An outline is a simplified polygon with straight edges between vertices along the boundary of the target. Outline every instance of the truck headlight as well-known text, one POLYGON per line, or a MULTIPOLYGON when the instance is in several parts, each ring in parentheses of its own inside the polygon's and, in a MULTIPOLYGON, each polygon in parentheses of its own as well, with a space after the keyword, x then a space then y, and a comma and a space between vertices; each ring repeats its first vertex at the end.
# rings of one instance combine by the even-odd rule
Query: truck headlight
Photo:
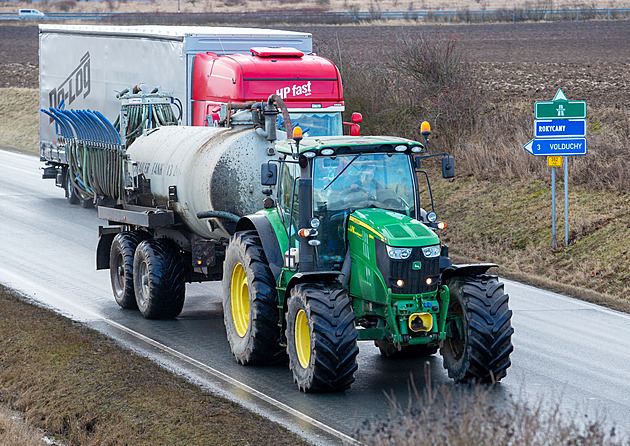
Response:
POLYGON ((392 259, 400 260, 409 258, 412 252, 412 248, 400 248, 387 246, 387 250, 388 256, 392 259))
POLYGON ((439 257, 441 252, 441 248, 440 245, 433 245, 435 246, 431 246, 422 248, 422 251, 425 258, 432 258, 439 257))

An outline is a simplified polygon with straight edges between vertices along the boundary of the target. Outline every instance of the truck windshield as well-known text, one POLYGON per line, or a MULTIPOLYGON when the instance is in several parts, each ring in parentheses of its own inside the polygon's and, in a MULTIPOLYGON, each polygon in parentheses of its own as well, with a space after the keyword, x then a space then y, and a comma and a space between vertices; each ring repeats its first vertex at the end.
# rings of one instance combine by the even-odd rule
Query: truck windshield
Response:
MULTIPOLYGON (((289 113, 293 127, 300 126, 302 129, 304 137, 329 136, 339 136, 343 134, 343 128, 341 112, 315 113, 317 112, 291 112, 289 113)), ((279 114, 277 124, 279 130, 285 131, 283 116, 279 114)))
POLYGON ((319 232, 321 244, 318 250, 320 265, 326 264, 331 268, 339 267, 345 253, 345 218, 354 210, 368 208, 377 208, 389 210, 415 218, 416 214, 413 176, 410 161, 407 155, 398 153, 394 154, 378 153, 379 154, 349 155, 330 157, 318 157, 314 159, 313 170, 313 182, 314 216, 319 218, 322 226, 319 232))

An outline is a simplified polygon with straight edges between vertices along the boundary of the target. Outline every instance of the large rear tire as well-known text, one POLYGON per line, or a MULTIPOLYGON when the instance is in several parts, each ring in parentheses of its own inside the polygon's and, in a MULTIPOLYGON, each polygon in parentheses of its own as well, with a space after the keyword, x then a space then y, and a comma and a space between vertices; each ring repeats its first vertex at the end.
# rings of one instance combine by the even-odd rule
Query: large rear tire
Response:
POLYGON ((110 276, 114 297, 119 306, 126 309, 136 309, 137 306, 134 289, 133 274, 133 267, 135 250, 139 243, 150 236, 142 231, 126 231, 117 234, 114 238, 111 246, 110 255, 110 276))
POLYGON ((510 355, 513 350, 511 338, 514 331, 511 325, 512 312, 508 305, 509 296, 504 293, 504 287, 495 276, 482 275, 476 276, 451 277, 447 282, 450 292, 450 301, 447 318, 447 337, 440 351, 443 357, 443 362, 449 376, 457 382, 473 382, 490 383, 497 382, 505 377, 511 364, 510 355))
POLYGON ((320 284, 298 284, 291 291, 286 318, 287 325, 286 332, 289 365, 299 389, 305 392, 334 392, 348 389, 355 380, 354 375, 357 369, 356 358, 358 354, 357 338, 358 334, 354 324, 355 316, 350 298, 345 290, 339 286, 320 284))
POLYGON ((285 358, 284 348, 280 346, 281 336, 279 321, 278 299, 275 280, 267 261, 260 238, 255 231, 245 231, 234 234, 226 251, 223 280, 223 302, 224 320, 228 342, 237 362, 246 365, 257 365, 277 363, 285 358))
POLYGON ((174 318, 180 314, 183 307, 185 295, 185 274, 183 262, 179 249, 173 242, 165 239, 148 239, 138 244, 134 257, 133 272, 134 291, 138 308, 144 317, 150 319, 161 319, 174 318))
POLYGON ((377 340, 373 342, 379 349, 381 356, 388 358, 403 358, 424 357, 434 355, 438 350, 438 346, 428 345, 408 345, 399 350, 396 347, 392 342, 384 340, 377 340))

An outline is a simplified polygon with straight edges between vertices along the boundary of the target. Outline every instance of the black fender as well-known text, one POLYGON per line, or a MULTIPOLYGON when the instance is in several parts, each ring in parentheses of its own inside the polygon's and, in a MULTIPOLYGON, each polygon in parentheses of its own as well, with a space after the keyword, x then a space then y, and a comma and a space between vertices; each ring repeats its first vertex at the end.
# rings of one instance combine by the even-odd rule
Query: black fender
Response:
POLYGON ((278 281, 283 265, 283 257, 276 234, 270 221, 263 215, 257 215, 255 214, 243 217, 237 222, 236 231, 255 230, 258 234, 261 240, 264 252, 275 280, 278 281))
POLYGON ((98 270, 109 269, 110 265, 110 257, 111 247, 114 237, 123 230, 119 227, 106 227, 99 226, 99 237, 96 254, 96 269, 98 270))
POLYGON ((489 269, 494 267, 498 267, 498 265, 493 263, 483 263, 481 264, 471 264, 453 265, 448 267, 442 271, 441 276, 441 283, 444 284, 450 278, 456 276, 468 276, 485 274, 489 269))

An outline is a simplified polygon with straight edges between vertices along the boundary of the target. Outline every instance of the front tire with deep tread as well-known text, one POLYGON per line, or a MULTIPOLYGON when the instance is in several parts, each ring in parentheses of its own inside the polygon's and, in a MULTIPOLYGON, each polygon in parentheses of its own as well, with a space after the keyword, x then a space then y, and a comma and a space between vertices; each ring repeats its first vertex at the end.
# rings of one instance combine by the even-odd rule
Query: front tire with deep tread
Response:
POLYGON ((138 308, 144 317, 150 319, 161 319, 174 318, 180 314, 183 307, 185 295, 185 274, 183 260, 178 247, 172 241, 165 239, 147 239, 138 244, 134 257, 133 272, 134 291, 138 308))
POLYGON ((333 392, 347 390, 355 380, 354 375, 357 369, 356 359, 359 350, 357 344, 358 333, 355 327, 355 315, 347 291, 338 285, 315 284, 297 284, 291 291, 286 318, 287 325, 286 332, 289 365, 299 389, 305 392, 333 392))
POLYGON ((232 352, 237 362, 244 365, 261 365, 277 363, 285 359, 284 349, 281 345, 281 332, 279 321, 278 299, 275 280, 268 263, 258 234, 254 231, 244 231, 233 234, 227 249, 223 270, 223 309, 227 338, 232 352))
POLYGON ((456 276, 449 279, 447 285, 450 291, 450 301, 447 319, 447 337, 440 351, 443 357, 443 362, 449 376, 457 382, 473 382, 490 383, 497 382, 505 377, 511 364, 510 355, 513 350, 511 338, 514 331, 511 325, 512 312, 508 305, 509 297, 504 291, 504 286, 495 276, 480 275, 478 276, 456 276))
POLYGON ((137 305, 135 296, 133 278, 133 267, 135 250, 138 244, 149 237, 147 233, 139 231, 125 231, 117 234, 113 239, 110 251, 110 278, 114 297, 119 306, 126 309, 136 309, 137 305))

